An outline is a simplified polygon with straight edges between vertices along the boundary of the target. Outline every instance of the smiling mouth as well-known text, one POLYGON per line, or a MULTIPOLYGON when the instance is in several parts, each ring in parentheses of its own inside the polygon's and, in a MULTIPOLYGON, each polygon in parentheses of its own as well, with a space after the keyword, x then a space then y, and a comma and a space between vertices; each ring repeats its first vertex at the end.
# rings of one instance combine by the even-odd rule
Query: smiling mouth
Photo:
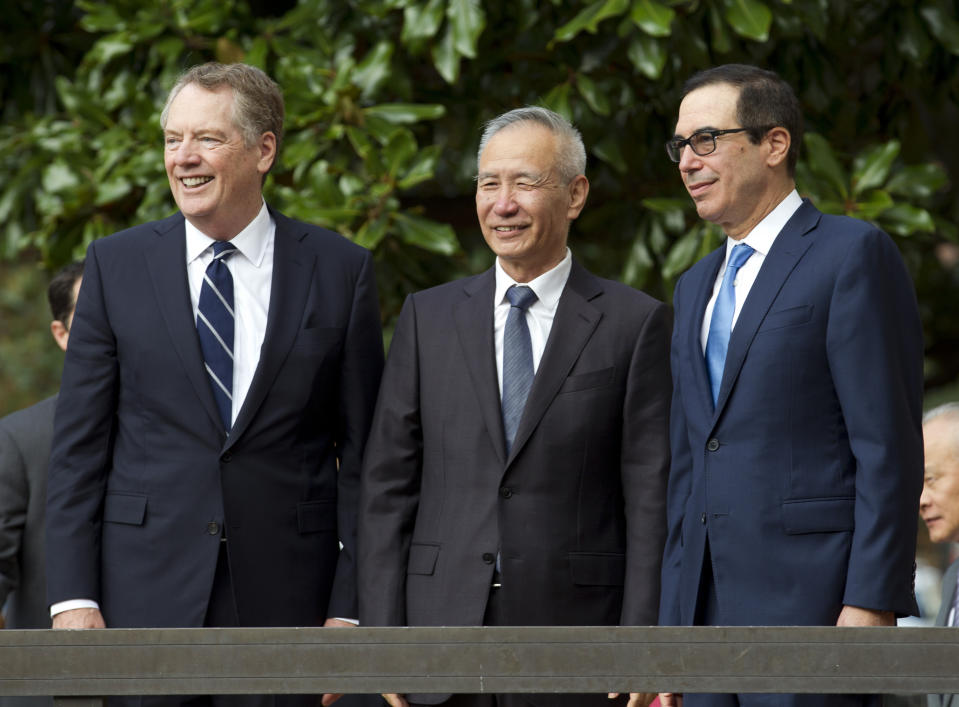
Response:
POLYGON ((202 176, 198 177, 184 177, 180 178, 181 183, 186 187, 191 188, 201 186, 213 180, 213 177, 207 176, 202 176))
POLYGON ((522 225, 502 225, 498 226, 493 227, 494 232, 503 234, 507 234, 517 232, 525 229, 528 226, 522 225))

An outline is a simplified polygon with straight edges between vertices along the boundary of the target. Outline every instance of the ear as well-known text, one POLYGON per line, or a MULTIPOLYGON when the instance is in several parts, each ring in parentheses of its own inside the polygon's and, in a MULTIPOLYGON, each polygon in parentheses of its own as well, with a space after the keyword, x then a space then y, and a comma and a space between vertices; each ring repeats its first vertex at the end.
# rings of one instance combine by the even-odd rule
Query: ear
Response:
POLYGON ((777 126, 769 130, 763 138, 763 142, 769 146, 769 152, 766 160, 769 167, 776 167, 786 162, 791 144, 791 136, 788 130, 782 127, 777 126))
POLYGON ((59 320, 53 320, 50 325, 51 333, 55 341, 62 350, 66 352, 69 335, 69 331, 64 323, 59 320))
POLYGON ((257 167, 259 172, 265 175, 271 168, 277 156, 277 143, 275 134, 271 131, 267 131, 261 135, 258 144, 260 156, 257 167))
POLYGON ((569 185, 569 204, 566 217, 570 220, 576 219, 585 205, 589 189, 589 183, 585 175, 576 175, 569 185))

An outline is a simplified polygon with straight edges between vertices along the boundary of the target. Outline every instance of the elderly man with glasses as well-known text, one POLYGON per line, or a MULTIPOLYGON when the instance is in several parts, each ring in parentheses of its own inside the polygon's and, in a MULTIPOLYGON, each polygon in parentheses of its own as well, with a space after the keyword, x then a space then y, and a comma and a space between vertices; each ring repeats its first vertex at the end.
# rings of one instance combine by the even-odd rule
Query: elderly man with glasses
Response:
MULTIPOLYGON (((802 134, 802 118, 795 92, 774 73, 750 66, 726 65, 696 74, 685 85, 674 136, 665 146, 702 218, 723 227, 727 241, 680 277, 674 294, 675 320, 672 347, 671 464, 667 512, 669 530, 663 565, 660 623, 668 625, 893 625, 896 616, 916 613, 913 584, 917 505, 924 471, 921 420, 923 341, 913 286, 893 241, 873 225, 847 217, 824 215, 795 191, 794 172, 802 134)), ((751 705, 859 705, 877 698, 854 695, 716 695, 663 693, 663 707, 686 703, 685 707, 751 705)))

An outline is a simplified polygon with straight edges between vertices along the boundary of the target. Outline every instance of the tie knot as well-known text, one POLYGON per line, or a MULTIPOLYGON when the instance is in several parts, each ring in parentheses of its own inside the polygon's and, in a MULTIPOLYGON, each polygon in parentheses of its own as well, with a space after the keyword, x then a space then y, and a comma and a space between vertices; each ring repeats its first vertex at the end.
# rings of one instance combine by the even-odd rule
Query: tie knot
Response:
POLYGON ((737 269, 743 265, 750 257, 754 253, 754 249, 745 243, 734 246, 729 257, 728 267, 737 269))
POLYGON ((512 307, 516 307, 524 311, 538 298, 530 287, 518 285, 513 285, 506 291, 506 296, 512 307))
POLYGON ((237 250, 235 245, 227 241, 218 241, 213 244, 214 261, 228 257, 237 250))

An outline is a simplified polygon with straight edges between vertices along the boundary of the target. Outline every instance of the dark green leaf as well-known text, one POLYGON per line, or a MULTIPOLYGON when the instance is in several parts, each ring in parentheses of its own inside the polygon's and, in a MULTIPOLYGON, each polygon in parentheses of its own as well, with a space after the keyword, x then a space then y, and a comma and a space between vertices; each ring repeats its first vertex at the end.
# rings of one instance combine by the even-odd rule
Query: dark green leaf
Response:
POLYGON ((570 21, 556 30, 553 40, 563 42, 568 41, 584 30, 595 34, 598 28, 598 24, 607 18, 622 15, 629 7, 629 0, 598 0, 582 10, 570 21))
POLYGON ((885 190, 877 189, 868 193, 865 197, 856 202, 849 215, 866 220, 875 221, 878 217, 895 204, 892 198, 885 190))
POLYGON ((432 51, 432 55, 434 66, 445 81, 450 84, 454 84, 457 80, 459 75, 460 61, 460 56, 455 47, 453 33, 451 28, 448 28, 441 41, 433 45, 432 51))
POLYGON ((664 278, 671 279, 691 266, 697 259, 697 255, 702 239, 701 233, 694 229, 680 238, 670 250, 663 265, 662 272, 664 278))
POLYGON ((479 0, 449 0, 447 15, 452 30, 453 42, 456 50, 460 55, 470 58, 475 58, 477 42, 486 24, 485 13, 479 0))
POLYGON ((736 33, 745 38, 761 42, 768 41, 769 31, 772 21, 772 13, 766 5, 758 0, 724 0, 725 11, 724 16, 736 33))
POLYGON ((676 12, 671 8, 655 0, 634 0, 630 15, 634 23, 647 34, 656 37, 662 37, 669 36, 671 31, 670 27, 676 12))
POLYGON ((623 155, 620 142, 613 134, 608 134, 602 139, 592 146, 592 153, 611 166, 620 174, 624 174, 628 171, 628 167, 623 155))
MULTIPOLYGON (((820 135, 816 133, 805 133, 804 144, 807 156, 807 163, 814 175, 824 181, 841 200, 847 199, 849 193, 847 185, 848 181, 844 171, 835 156, 829 143, 820 135)), ((819 193, 823 193, 820 189, 819 193)))
POLYGON ((711 5, 708 14, 712 48, 717 52, 722 54, 727 53, 731 50, 732 44, 727 27, 716 5, 711 5))
POLYGON ((406 171, 398 182, 399 189, 407 189, 433 177, 436 164, 440 154, 441 148, 437 145, 431 145, 421 150, 411 162, 406 171))
POLYGON ((423 4, 411 3, 404 8, 404 18, 401 42, 406 45, 419 40, 432 38, 439 30, 444 16, 445 0, 430 0, 423 4))
POLYGON ((442 255, 452 255, 460 251, 460 247, 454 231, 448 224, 443 224, 421 216, 407 213, 396 213, 393 218, 401 239, 405 242, 442 255))
POLYGON ((445 114, 445 107, 439 104, 406 104, 395 103, 391 104, 380 104, 363 109, 365 116, 374 116, 394 124, 404 124, 415 123, 422 120, 432 120, 440 118, 445 114))
POLYGON ((577 88, 579 92, 586 101, 594 113, 607 117, 610 113, 610 104, 606 93, 599 88, 594 81, 585 74, 579 74, 576 79, 577 88))
POLYGON ((910 199, 923 199, 931 196, 947 185, 948 181, 948 175, 942 166, 936 162, 906 167, 896 172, 887 183, 886 188, 892 194, 910 199))
POLYGON ((901 145, 898 140, 892 140, 884 144, 873 146, 856 157, 854 161, 852 178, 853 190, 853 195, 857 197, 868 190, 881 186, 886 181, 893 162, 899 154, 901 145))
POLYGON ((384 40, 379 42, 356 67, 352 74, 353 80, 363 91, 364 95, 372 95, 382 84, 388 80, 391 74, 391 61, 394 47, 392 43, 384 40))
POLYGON ((934 37, 952 54, 959 55, 959 23, 955 18, 955 9, 950 10, 941 4, 928 4, 920 9, 920 13, 927 24, 934 37))
POLYGON ((541 100, 542 105, 562 115, 568 119, 572 119, 572 113, 569 101, 570 87, 569 83, 563 83, 556 86, 547 94, 541 100))
POLYGON ((627 50, 627 54, 634 67, 648 78, 657 80, 661 75, 666 62, 667 56, 666 48, 662 41, 644 34, 638 34, 631 41, 627 50))
POLYGON ((907 204, 898 204, 885 211, 882 215, 882 226, 891 233, 901 236, 909 236, 921 231, 931 233, 935 231, 935 224, 931 215, 927 210, 907 204))

